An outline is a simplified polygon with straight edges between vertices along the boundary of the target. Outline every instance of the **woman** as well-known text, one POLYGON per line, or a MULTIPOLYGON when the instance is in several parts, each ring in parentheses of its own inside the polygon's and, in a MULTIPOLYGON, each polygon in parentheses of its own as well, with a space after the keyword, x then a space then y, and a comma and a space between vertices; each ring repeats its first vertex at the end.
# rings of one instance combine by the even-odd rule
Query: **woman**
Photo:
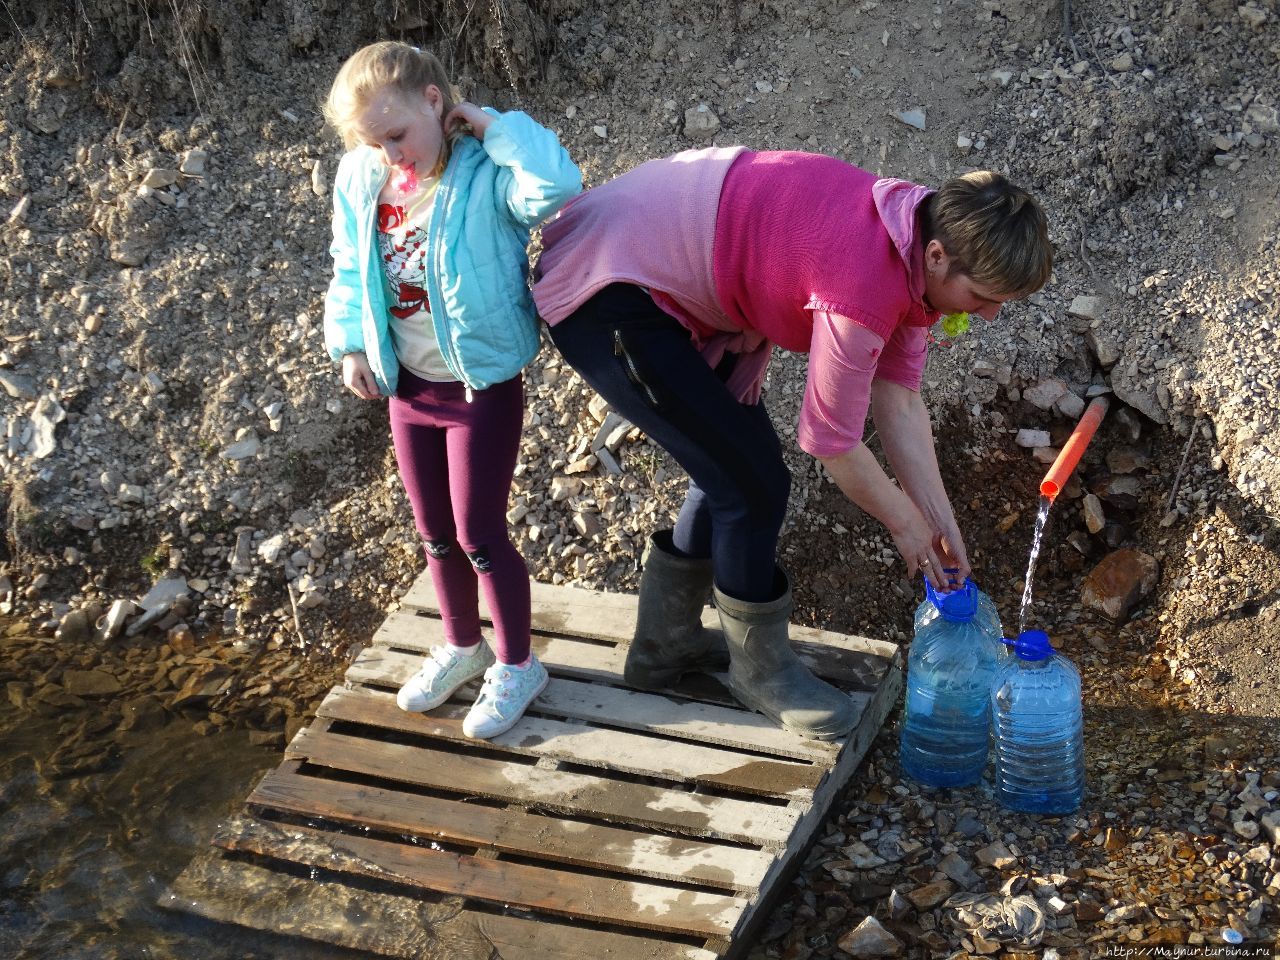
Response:
POLYGON ((940 477, 927 411, 919 395, 928 328, 943 314, 966 312, 992 319, 1003 303, 1038 290, 1050 275, 1052 256, 1044 215, 1030 196, 997 174, 978 171, 950 181, 938 191, 874 175, 830 157, 714 147, 652 161, 573 200, 545 230, 535 300, 563 357, 610 403, 674 456, 691 478, 675 529, 654 534, 645 553, 636 634, 625 665, 628 683, 645 688, 667 687, 685 670, 723 666, 728 655, 730 687, 742 702, 806 737, 828 739, 848 733, 858 716, 849 698, 812 675, 790 649, 787 633, 792 604, 789 581, 774 559, 791 483, 776 434, 759 397, 772 346, 809 354, 807 382, 797 430, 799 446, 821 462, 848 498, 886 525, 912 577, 918 568, 938 589, 945 566, 969 574, 965 547, 940 477), (860 440, 869 408, 899 486, 894 484, 860 440), (728 650, 698 622, 709 589, 714 594, 728 650))

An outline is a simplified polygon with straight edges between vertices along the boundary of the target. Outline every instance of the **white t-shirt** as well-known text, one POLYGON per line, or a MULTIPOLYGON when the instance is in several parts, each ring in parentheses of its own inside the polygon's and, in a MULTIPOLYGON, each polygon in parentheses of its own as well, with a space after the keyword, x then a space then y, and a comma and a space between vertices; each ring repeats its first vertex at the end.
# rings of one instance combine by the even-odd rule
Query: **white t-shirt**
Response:
POLYGON ((403 191, 389 180, 379 198, 377 213, 378 247, 383 271, 388 281, 390 318, 389 327, 394 350, 401 366, 423 379, 440 382, 456 380, 445 364, 434 330, 426 286, 428 228, 438 181, 435 177, 418 182, 410 191, 403 191))

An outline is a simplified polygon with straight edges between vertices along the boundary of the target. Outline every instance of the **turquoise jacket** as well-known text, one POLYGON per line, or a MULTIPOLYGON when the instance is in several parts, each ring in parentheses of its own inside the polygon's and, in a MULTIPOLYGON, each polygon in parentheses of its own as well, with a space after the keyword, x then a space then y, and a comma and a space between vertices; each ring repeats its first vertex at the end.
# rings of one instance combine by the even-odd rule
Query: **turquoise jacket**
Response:
MULTIPOLYGON (((499 113, 486 107, 494 118, 481 141, 468 135, 455 142, 433 204, 428 239, 430 249, 427 288, 435 334, 450 372, 470 389, 479 390, 513 378, 536 354, 539 344, 537 316, 527 281, 529 231, 581 190, 581 175, 555 135, 522 112, 499 113)), ((375 149, 362 145, 342 156, 334 184, 333 244, 334 275, 326 294, 324 324, 326 347, 335 362, 347 353, 364 352, 383 395, 394 395, 400 370, 389 333, 388 284, 376 253, 376 201, 390 171, 375 149)))

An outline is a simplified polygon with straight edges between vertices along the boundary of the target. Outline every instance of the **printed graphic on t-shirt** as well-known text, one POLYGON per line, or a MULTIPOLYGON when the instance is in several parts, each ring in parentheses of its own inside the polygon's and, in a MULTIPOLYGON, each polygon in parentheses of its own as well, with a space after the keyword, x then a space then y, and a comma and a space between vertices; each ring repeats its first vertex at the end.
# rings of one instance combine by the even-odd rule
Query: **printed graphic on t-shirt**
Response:
POLYGON ((394 302, 388 307, 394 316, 405 319, 420 311, 430 312, 428 296, 424 285, 426 265, 424 261, 427 250, 427 230, 422 226, 407 222, 406 209, 399 204, 379 203, 378 208, 378 239, 384 270, 393 288, 394 302))

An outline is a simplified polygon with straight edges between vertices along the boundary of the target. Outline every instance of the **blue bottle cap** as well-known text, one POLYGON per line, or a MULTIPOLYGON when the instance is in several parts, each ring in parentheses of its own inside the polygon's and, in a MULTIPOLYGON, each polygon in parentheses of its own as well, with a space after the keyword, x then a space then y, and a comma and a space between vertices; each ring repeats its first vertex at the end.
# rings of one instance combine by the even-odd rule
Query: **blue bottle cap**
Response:
POLYGON ((944 594, 936 591, 930 582, 926 580, 926 594, 929 601, 936 607, 943 618, 951 622, 967 622, 973 619, 977 611, 977 589, 971 580, 966 579, 964 585, 953 591, 944 594))
POLYGON ((1021 633, 1016 640, 1003 639, 1003 643, 1013 648, 1018 658, 1023 660, 1036 661, 1047 659, 1053 656, 1057 652, 1051 645, 1049 636, 1046 632, 1038 630, 1028 630, 1021 633))

